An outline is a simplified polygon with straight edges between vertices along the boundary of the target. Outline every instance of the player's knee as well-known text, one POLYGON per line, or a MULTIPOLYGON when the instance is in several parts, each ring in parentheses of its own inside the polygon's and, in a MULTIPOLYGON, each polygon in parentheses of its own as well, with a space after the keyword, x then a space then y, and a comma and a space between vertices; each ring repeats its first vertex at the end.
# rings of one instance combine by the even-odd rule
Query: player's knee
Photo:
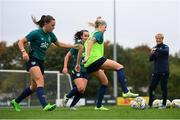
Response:
POLYGON ((84 93, 85 91, 85 87, 83 86, 78 86, 77 88, 80 93, 84 93))
POLYGON ((40 79, 36 79, 35 81, 37 85, 37 87, 44 87, 44 79, 42 78, 38 78, 40 79))
POLYGON ((37 81, 36 83, 38 88, 39 87, 44 87, 44 81, 42 80, 43 81, 37 81))
POLYGON ((124 66, 120 64, 119 64, 116 70, 119 70, 124 68, 124 66))

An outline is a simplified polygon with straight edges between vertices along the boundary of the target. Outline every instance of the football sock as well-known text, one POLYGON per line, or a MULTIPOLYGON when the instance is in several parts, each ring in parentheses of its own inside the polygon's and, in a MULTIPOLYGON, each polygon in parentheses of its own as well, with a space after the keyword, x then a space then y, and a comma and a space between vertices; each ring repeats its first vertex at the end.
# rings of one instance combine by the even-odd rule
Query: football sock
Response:
POLYGON ((98 99, 98 100, 96 105, 98 108, 102 106, 102 101, 104 97, 105 91, 106 93, 107 86, 105 85, 101 85, 99 90, 98 93, 98 97, 97 95, 98 99))
POLYGON ((129 92, 128 91, 126 83, 125 73, 124 68, 117 70, 117 77, 121 85, 122 91, 125 93, 129 92))
POLYGON ((78 92, 73 99, 73 100, 70 106, 71 107, 75 106, 82 96, 83 94, 79 92, 78 92))
POLYGON ((41 104, 43 108, 47 105, 47 103, 45 99, 44 88, 42 87, 38 87, 36 91, 37 93, 37 95, 41 104))
POLYGON ((67 95, 66 97, 69 98, 73 97, 75 94, 76 96, 76 94, 78 91, 77 87, 75 86, 67 95))
POLYGON ((25 88, 21 94, 20 93, 20 97, 19 95, 15 100, 18 104, 19 103, 25 98, 34 92, 28 87, 29 88, 25 88))

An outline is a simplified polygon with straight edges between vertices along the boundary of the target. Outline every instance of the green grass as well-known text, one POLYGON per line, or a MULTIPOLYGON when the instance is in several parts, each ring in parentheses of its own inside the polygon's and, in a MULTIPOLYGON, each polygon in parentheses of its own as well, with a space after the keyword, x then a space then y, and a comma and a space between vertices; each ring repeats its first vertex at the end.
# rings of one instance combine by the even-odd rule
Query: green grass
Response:
POLYGON ((58 108, 55 110, 50 112, 44 111, 43 111, 39 108, 23 108, 22 107, 21 112, 15 112, 14 109, 10 108, 0 108, 0 119, 156 119, 180 119, 180 109, 176 108, 162 109, 164 110, 154 109, 136 110, 131 108, 128 106, 108 106, 108 108, 112 109, 109 111, 95 111, 93 106, 88 106, 84 107, 80 107, 78 111, 71 111, 67 108, 58 108))

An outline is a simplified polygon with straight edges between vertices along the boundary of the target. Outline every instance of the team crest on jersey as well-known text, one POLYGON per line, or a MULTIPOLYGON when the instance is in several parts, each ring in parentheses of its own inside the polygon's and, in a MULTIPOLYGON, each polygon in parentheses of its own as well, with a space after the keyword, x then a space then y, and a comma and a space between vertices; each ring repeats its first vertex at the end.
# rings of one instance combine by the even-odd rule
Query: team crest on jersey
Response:
POLYGON ((36 63, 36 61, 31 61, 31 65, 35 65, 36 63))
POLYGON ((45 38, 41 37, 41 40, 44 41, 44 39, 45 38))
POLYGON ((76 73, 76 76, 79 77, 80 75, 80 73, 76 73))

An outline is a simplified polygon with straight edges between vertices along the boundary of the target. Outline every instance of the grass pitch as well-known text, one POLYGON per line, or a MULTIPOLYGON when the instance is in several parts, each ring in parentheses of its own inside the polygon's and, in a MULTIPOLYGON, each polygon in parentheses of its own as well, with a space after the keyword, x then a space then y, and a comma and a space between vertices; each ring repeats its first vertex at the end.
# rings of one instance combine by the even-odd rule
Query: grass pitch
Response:
POLYGON ((42 111, 42 109, 40 108, 23 108, 22 107, 21 112, 17 112, 12 108, 0 108, 0 119, 180 119, 180 109, 176 108, 162 109, 164 110, 154 109, 136 110, 127 106, 107 106, 107 108, 111 109, 108 111, 96 111, 94 110, 94 106, 84 106, 86 107, 81 107, 76 111, 69 110, 69 108, 57 108, 56 110, 52 111, 42 111))

